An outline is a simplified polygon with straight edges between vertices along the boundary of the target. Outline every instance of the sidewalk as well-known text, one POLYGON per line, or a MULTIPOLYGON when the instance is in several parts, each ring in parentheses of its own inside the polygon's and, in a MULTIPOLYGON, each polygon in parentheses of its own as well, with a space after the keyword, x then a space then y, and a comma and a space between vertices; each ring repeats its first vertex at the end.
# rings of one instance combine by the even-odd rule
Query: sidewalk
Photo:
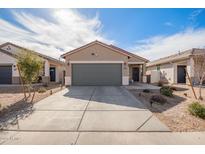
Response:
POLYGON ((137 145, 149 144, 160 145, 170 145, 168 144, 175 145, 186 144, 195 145, 199 144, 204 145, 205 143, 205 132, 185 132, 181 133, 161 132, 140 132, 142 133, 136 132, 21 132, 10 131, 6 132, 0 132, 0 144, 19 144, 23 145, 28 144, 37 144, 35 145, 44 144, 67 144, 67 145, 71 144, 88 145, 86 144, 97 145, 103 145, 101 144, 112 145, 120 144, 124 145, 128 144, 137 145))

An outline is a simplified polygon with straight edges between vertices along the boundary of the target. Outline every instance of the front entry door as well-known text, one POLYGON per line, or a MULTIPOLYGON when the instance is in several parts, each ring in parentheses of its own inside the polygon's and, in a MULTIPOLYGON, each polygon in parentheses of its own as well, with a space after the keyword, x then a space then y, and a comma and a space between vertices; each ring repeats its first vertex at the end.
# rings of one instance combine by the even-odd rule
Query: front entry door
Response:
POLYGON ((56 72, 55 67, 50 67, 50 81, 55 82, 56 78, 56 72))
POLYGON ((186 83, 186 66, 178 66, 177 69, 177 82, 180 83, 186 83))
POLYGON ((139 81, 139 67, 135 67, 137 68, 133 68, 132 71, 132 77, 134 81, 139 81))

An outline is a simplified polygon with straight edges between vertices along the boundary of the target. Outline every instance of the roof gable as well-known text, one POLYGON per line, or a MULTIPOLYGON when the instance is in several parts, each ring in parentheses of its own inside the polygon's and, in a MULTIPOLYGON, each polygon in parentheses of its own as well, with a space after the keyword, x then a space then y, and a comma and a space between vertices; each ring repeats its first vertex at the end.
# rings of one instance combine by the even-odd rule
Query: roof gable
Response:
POLYGON ((37 55, 45 59, 53 61, 59 63, 64 63, 56 59, 46 55, 40 53, 26 48, 19 46, 10 42, 6 42, 6 43, 0 45, 0 49, 5 51, 11 55, 12 55, 16 57, 18 53, 14 52, 11 51, 11 48, 5 48, 7 49, 3 48, 7 46, 12 46, 21 50, 26 50, 32 52, 32 53, 37 55))
POLYGON ((148 63, 147 62, 147 67, 154 66, 154 65, 158 65, 171 62, 179 60, 187 59, 188 58, 192 55, 200 54, 201 53, 205 53, 205 49, 201 49, 193 48, 194 49, 185 50, 187 51, 180 52, 176 54, 171 55, 166 57, 161 58, 157 60, 152 61, 148 63))
POLYGON ((61 55, 61 57, 65 58, 65 57, 76 53, 77 52, 82 51, 84 49, 94 45, 97 44, 107 48, 113 51, 114 52, 116 52, 128 57, 133 57, 138 58, 142 60, 147 62, 148 60, 139 56, 133 54, 129 52, 117 47, 113 45, 108 45, 102 42, 95 40, 97 41, 94 41, 85 45, 70 51, 71 52, 64 53, 66 54, 61 55))
POLYGON ((100 42, 96 40, 97 41, 94 41, 85 45, 70 51, 60 56, 63 57, 64 59, 64 57, 75 53, 83 50, 84 49, 94 45, 97 44, 110 49, 115 52, 121 53, 122 54, 126 56, 130 56, 126 53, 122 53, 122 51, 120 51, 116 49, 115 49, 108 45, 104 43, 100 42))
POLYGON ((0 47, 0 52, 4 53, 5 54, 14 58, 17 58, 17 56, 5 50, 2 50, 0 47))

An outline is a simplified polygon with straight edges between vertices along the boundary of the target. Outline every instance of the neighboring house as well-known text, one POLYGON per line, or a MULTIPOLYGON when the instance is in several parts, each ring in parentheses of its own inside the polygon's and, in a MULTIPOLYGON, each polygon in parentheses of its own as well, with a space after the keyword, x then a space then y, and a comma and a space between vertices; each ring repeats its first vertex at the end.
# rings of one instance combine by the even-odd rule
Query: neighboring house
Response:
POLYGON ((108 45, 99 41, 95 41, 78 48, 64 54, 62 56, 66 61, 65 67, 66 71, 65 82, 66 85, 127 85, 132 81, 141 82, 145 73, 145 65, 148 60, 119 48, 112 45, 108 45))
POLYGON ((63 62, 53 58, 36 52, 19 46, 9 42, 0 45, 0 84, 19 84, 20 82, 19 72, 16 65, 17 63, 17 57, 18 53, 24 51, 22 50, 27 50, 39 56, 44 59, 44 64, 41 77, 41 82, 45 83, 52 82, 63 82, 64 80, 64 64, 63 62))
POLYGON ((166 57, 147 63, 146 68, 146 74, 150 80, 151 83, 156 83, 160 81, 160 80, 167 83, 173 84, 180 83, 184 83, 188 84, 189 82, 188 77, 186 73, 186 69, 191 79, 192 83, 197 84, 198 82, 194 69, 196 66, 193 57, 194 55, 205 54, 205 49, 200 49, 192 48, 194 49, 187 50, 183 52, 178 52, 180 53, 176 54, 166 57))

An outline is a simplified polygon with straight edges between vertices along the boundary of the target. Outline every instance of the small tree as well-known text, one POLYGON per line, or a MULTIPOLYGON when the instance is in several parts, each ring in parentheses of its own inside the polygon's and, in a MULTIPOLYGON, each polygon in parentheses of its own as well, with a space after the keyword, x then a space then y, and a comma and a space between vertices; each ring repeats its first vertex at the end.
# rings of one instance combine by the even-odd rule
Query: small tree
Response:
MULTIPOLYGON (((29 51, 25 50, 24 50, 18 54, 18 60, 17 64, 19 71, 20 74, 24 85, 25 83, 28 89, 29 95, 29 98, 31 95, 32 83, 37 81, 43 66, 43 60, 38 56, 29 51)), ((33 101, 33 98, 32 99, 33 101)))
POLYGON ((199 98, 197 98, 201 100, 203 99, 202 97, 201 90, 203 82, 205 79, 205 54, 201 54, 199 55, 194 55, 193 60, 194 58, 194 70, 199 83, 199 98))

